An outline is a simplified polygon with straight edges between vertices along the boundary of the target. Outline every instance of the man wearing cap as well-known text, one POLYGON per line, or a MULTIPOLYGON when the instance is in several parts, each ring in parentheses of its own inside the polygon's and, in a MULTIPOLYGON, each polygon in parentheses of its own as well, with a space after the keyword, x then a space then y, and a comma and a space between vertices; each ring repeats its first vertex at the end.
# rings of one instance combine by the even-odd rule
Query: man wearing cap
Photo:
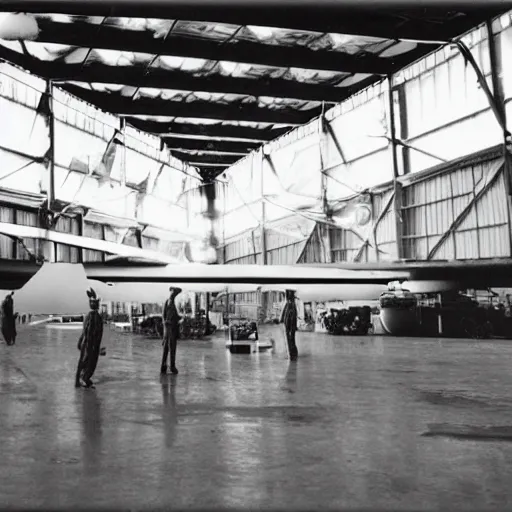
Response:
POLYGON ((295 335, 297 328, 297 322, 298 318, 297 307, 295 301, 295 294, 294 290, 286 290, 286 302, 282 311, 280 322, 284 323, 288 349, 290 360, 295 361, 298 356, 298 351, 295 340, 295 335))
POLYGON ((0 307, 1 311, 0 312, 1 332, 7 345, 14 345, 16 340, 17 333, 16 328, 16 320, 18 316, 18 313, 14 314, 14 305, 13 298, 14 292, 12 292, 6 296, 0 307))
POLYGON ((163 342, 163 354, 161 366, 161 373, 164 374, 167 372, 167 359, 169 351, 170 353, 170 369, 173 374, 178 374, 178 371, 176 367, 176 358, 177 340, 179 337, 179 324, 181 317, 178 313, 174 300, 177 295, 183 290, 176 287, 170 287, 170 296, 164 305, 163 318, 164 333, 163 342))

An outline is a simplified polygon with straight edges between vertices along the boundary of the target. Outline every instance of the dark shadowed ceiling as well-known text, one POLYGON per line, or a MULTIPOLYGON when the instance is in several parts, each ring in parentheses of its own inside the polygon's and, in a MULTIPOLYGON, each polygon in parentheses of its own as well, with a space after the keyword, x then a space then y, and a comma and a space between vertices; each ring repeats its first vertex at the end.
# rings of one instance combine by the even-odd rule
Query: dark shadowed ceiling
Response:
POLYGON ((260 145, 318 116, 324 107, 340 102, 356 92, 415 61, 477 25, 511 8, 509 2, 437 2, 425 7, 425 2, 416 1, 396 4, 373 2, 266 3, 234 1, 222 4, 192 1, 184 4, 167 0, 111 1, 6 1, 0 0, 0 11, 35 13, 40 35, 32 41, 0 41, 0 57, 47 78, 74 95, 107 111, 121 115, 135 127, 161 136, 176 157, 202 169, 217 174, 260 145))

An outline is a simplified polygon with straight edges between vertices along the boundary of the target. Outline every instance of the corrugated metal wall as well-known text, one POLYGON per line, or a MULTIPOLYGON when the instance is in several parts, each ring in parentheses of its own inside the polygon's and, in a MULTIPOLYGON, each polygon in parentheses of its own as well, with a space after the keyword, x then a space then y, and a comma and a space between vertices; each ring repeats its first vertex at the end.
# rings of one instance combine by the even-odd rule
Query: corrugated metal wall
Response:
POLYGON ((474 202, 463 221, 442 243, 430 259, 461 259, 503 257, 510 256, 510 236, 509 217, 504 175, 502 171, 478 200, 478 192, 500 166, 501 159, 492 158, 467 164, 405 186, 403 190, 403 204, 402 213, 404 225, 402 238, 405 258, 425 260, 464 209, 474 202))
MULTIPOLYGON (((293 264, 297 262, 304 250, 307 241, 314 227, 314 222, 308 220, 296 215, 292 215, 267 225, 265 232, 267 264, 275 265, 280 264, 293 264)), ((231 264, 262 264, 261 228, 248 230, 227 242, 225 246, 219 251, 219 258, 222 263, 231 264)))

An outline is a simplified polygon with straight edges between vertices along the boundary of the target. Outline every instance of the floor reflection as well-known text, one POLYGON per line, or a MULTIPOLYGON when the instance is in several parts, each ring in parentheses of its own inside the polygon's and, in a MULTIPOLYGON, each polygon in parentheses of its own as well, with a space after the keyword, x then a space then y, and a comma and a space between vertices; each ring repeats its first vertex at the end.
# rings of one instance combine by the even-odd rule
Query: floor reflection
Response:
POLYGON ((170 449, 173 445, 176 439, 178 420, 178 412, 176 400, 177 377, 167 375, 160 377, 160 381, 162 393, 162 416, 164 432, 165 447, 170 449))
POLYGON ((249 502, 253 508, 285 509, 308 508, 413 508, 432 509, 507 508, 512 502, 512 466, 505 462, 512 458, 512 443, 454 437, 421 435, 433 422, 448 430, 461 425, 471 433, 476 427, 495 434, 512 428, 512 403, 508 391, 512 386, 512 344, 501 340, 479 344, 462 341, 316 335, 312 333, 298 333, 299 360, 287 361, 283 335, 280 350, 250 354, 232 354, 226 349, 223 334, 207 343, 181 339, 178 351, 179 375, 159 377, 161 342, 105 330, 106 357, 101 358, 94 378, 96 390, 74 389, 77 332, 43 329, 23 330, 14 349, 0 344, 0 443, 3 464, 0 468, 0 504, 38 508, 114 507, 245 508, 249 502))
POLYGON ((84 466, 87 471, 93 472, 97 471, 102 459, 102 444, 104 423, 104 419, 102 405, 102 401, 96 389, 83 389, 81 388, 76 390, 76 397, 79 408, 79 422, 81 426, 82 434, 81 447, 82 445, 82 458, 84 462, 84 466))

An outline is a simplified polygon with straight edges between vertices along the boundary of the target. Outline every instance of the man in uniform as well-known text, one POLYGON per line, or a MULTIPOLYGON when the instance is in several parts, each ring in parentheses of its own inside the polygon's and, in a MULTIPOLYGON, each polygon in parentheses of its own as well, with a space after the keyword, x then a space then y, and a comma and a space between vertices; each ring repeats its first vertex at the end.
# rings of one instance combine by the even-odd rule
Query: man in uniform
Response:
POLYGON ((295 301, 295 292, 292 290, 286 290, 286 302, 282 312, 280 322, 284 323, 288 349, 289 358, 293 361, 297 360, 298 355, 298 351, 295 340, 295 334, 297 330, 297 322, 298 318, 297 307, 295 301))
POLYGON ((161 366, 161 373, 164 374, 167 372, 167 358, 170 351, 170 369, 173 374, 178 374, 178 371, 176 367, 176 358, 177 340, 179 337, 179 325, 181 317, 178 312, 174 301, 176 297, 182 290, 181 288, 171 287, 170 290, 170 296, 165 304, 163 314, 163 325, 164 329, 163 340, 163 354, 161 366))
POLYGON ((1 305, 1 331, 7 345, 14 345, 16 340, 17 333, 16 328, 16 320, 18 316, 18 313, 14 314, 14 305, 13 298, 14 292, 12 292, 8 295, 7 295, 1 305))
POLYGON ((101 345, 103 333, 103 320, 98 310, 100 304, 100 300, 92 288, 86 292, 89 299, 90 311, 84 319, 83 330, 78 343, 78 348, 80 351, 80 356, 75 379, 75 387, 81 387, 81 380, 86 388, 95 388, 91 379, 95 371, 101 351, 101 345))

